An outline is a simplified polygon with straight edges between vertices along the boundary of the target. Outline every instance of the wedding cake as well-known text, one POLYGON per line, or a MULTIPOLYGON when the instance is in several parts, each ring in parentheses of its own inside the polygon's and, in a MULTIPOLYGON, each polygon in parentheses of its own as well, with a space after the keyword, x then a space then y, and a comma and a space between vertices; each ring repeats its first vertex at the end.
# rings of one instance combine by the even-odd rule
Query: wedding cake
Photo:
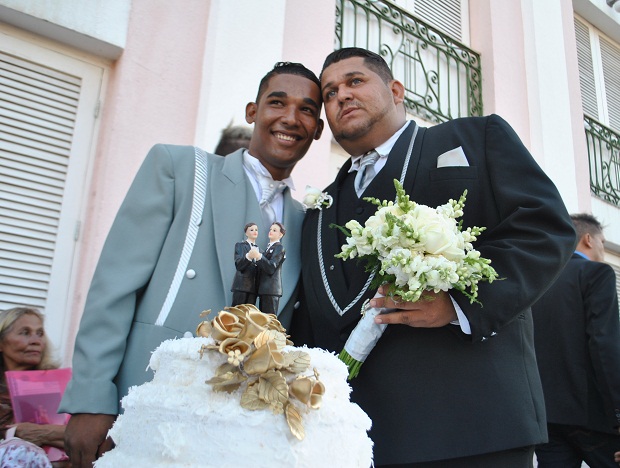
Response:
POLYGON ((250 466, 255 468, 336 466, 370 468, 372 461, 372 441, 366 436, 372 422, 359 406, 349 401, 350 387, 347 382, 347 367, 335 355, 317 348, 294 348, 286 338, 278 321, 252 308, 239 306, 222 312, 211 322, 203 322, 196 331, 203 337, 168 340, 161 344, 152 355, 149 366, 155 371, 154 380, 131 389, 122 402, 124 413, 119 417, 109 433, 117 446, 96 462, 95 468, 127 466, 134 467, 227 467, 250 466))

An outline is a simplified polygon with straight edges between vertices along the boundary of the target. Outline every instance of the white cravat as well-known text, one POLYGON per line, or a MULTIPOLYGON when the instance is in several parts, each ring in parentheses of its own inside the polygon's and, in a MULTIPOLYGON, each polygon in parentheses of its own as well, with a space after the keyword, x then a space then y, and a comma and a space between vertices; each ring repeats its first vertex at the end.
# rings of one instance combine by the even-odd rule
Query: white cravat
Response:
POLYGON ((288 187, 294 189, 293 183, 290 177, 282 181, 274 181, 271 176, 258 159, 253 156, 247 151, 244 152, 244 169, 253 187, 263 215, 265 225, 269 227, 273 221, 282 221, 283 213, 283 199, 282 192, 288 187))
POLYGON ((376 174, 374 167, 380 156, 374 149, 362 156, 355 179, 354 186, 358 197, 361 197, 361 195, 373 179, 376 174))
POLYGON ((273 179, 260 175, 258 179, 261 185, 262 193, 261 199, 259 203, 266 225, 270 227, 273 222, 277 221, 275 212, 272 206, 272 202, 276 195, 283 192, 287 186, 284 182, 278 181, 274 181, 273 179))

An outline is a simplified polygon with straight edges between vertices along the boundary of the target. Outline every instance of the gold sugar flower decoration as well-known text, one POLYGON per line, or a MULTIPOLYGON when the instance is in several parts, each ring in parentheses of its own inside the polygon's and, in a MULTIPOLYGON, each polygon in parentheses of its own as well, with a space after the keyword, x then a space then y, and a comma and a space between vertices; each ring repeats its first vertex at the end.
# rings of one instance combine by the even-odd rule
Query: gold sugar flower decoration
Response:
POLYGON ((240 402, 242 407, 251 410, 270 410, 276 414, 284 414, 292 435, 301 441, 306 435, 302 423, 302 412, 320 407, 325 390, 316 370, 312 376, 301 375, 310 368, 310 356, 301 350, 284 351, 285 345, 293 345, 286 334, 286 330, 273 314, 264 314, 252 304, 243 304, 223 309, 213 320, 201 322, 197 327, 196 334, 205 337, 212 336, 216 345, 203 345, 200 351, 201 359, 204 353, 216 350, 227 357, 227 361, 216 370, 215 376, 207 381, 215 391, 224 391, 231 392, 245 385, 240 402))

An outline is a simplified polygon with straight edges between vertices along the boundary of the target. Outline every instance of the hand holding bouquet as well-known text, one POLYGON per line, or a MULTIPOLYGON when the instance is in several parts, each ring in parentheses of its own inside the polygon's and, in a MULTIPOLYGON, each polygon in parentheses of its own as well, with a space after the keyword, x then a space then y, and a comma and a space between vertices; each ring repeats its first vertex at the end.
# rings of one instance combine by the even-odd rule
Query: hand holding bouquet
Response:
MULTIPOLYGON (((387 295, 409 302, 419 301, 425 291, 439 292, 454 289, 461 292, 473 302, 477 302, 478 284, 481 280, 491 282, 499 276, 490 265, 491 261, 480 256, 480 252, 473 248, 473 244, 485 227, 462 228, 462 221, 456 221, 462 216, 466 198, 466 190, 458 201, 450 200, 445 204, 434 208, 412 202, 400 183, 395 179, 396 202, 365 198, 379 208, 363 225, 354 220, 348 222, 344 228, 338 226, 347 236, 347 242, 336 257, 346 260, 358 257, 366 260, 366 271, 377 271, 372 286, 377 287, 383 284, 388 284, 387 295)), ((364 315, 350 336, 340 357, 349 367, 349 379, 356 376, 362 364, 380 337, 386 326, 374 324, 374 318, 380 311, 371 309, 364 311, 364 315)))

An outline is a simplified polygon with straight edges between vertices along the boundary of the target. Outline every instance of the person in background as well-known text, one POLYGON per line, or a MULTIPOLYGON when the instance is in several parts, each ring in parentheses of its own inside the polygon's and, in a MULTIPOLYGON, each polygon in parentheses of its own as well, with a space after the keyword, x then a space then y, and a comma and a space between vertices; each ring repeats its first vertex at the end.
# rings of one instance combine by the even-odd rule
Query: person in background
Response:
POLYGON ((602 224, 593 216, 586 213, 570 215, 578 235, 576 250, 556 281, 533 307, 535 349, 544 392, 549 442, 535 447, 539 468, 563 468, 580 467, 583 461, 592 468, 617 466, 613 453, 620 451, 620 324, 615 272, 611 266, 604 262, 604 236, 602 224))
POLYGON ((215 154, 223 156, 227 155, 241 148, 247 149, 249 146, 252 134, 252 129, 249 127, 240 125, 238 126, 233 126, 231 122, 227 127, 222 130, 221 137, 214 151, 215 154))
MULTIPOLYGON (((0 368, 1 372, 0 391, 0 432, 5 439, 7 431, 14 430, 14 435, 17 439, 6 440, 0 447, 0 463, 1 467, 18 466, 23 467, 52 466, 41 446, 46 445, 64 448, 65 425, 39 424, 24 422, 15 424, 12 406, 5 376, 6 371, 23 371, 59 368, 50 353, 50 346, 44 330, 44 317, 38 310, 27 307, 17 307, 0 312, 0 368), (9 464, 11 459, 17 464, 9 464)), ((55 466, 64 466, 61 462, 55 466)))
POLYGON ((282 285, 281 268, 286 256, 284 247, 280 242, 286 231, 282 223, 274 222, 270 227, 268 235, 269 242, 264 252, 261 254, 257 252, 250 254, 251 258, 255 259, 258 270, 258 286, 259 308, 263 313, 270 314, 275 314, 278 309, 280 298, 282 294, 282 285))
POLYGON ((234 257, 236 270, 231 290, 233 294, 231 306, 235 306, 241 304, 255 304, 257 297, 257 270, 256 261, 248 255, 251 250, 259 251, 256 242, 258 235, 258 227, 255 223, 251 222, 246 225, 244 231, 247 238, 243 241, 235 244, 235 255, 234 257))
POLYGON ((254 126, 249 149, 240 149, 225 157, 209 154, 196 147, 159 144, 152 148, 137 174, 121 206, 104 245, 88 294, 75 345, 72 377, 61 400, 60 411, 71 414, 65 435, 65 447, 74 467, 92 468, 92 463, 114 445, 107 435, 119 411, 119 403, 132 385, 139 385, 152 378, 152 371, 146 371, 151 352, 166 340, 192 333, 200 320, 200 311, 211 309, 214 315, 232 302, 230 287, 236 270, 230 256, 236 242, 236 235, 250 219, 258 220, 259 231, 267 230, 270 224, 262 221, 264 208, 288 226, 293 236, 283 274, 283 291, 278 318, 287 327, 297 300, 296 289, 300 274, 300 235, 304 214, 303 207, 290 195, 291 171, 322 132, 320 83, 314 73, 299 63, 280 62, 259 83, 256 101, 246 104, 246 121, 254 126), (263 202, 263 191, 274 184, 283 188, 263 202))
POLYGON ((302 306, 294 315, 290 338, 298 345, 306 344, 339 353, 361 317, 360 310, 367 299, 374 308, 396 309, 375 318, 376 323, 388 326, 352 382, 352 398, 373 420, 370 436, 374 443, 374 462, 377 467, 429 467, 524 468, 532 465, 534 445, 546 440, 543 397, 534 354, 531 306, 554 280, 570 257, 576 236, 560 194, 509 125, 497 115, 457 119, 425 129, 406 119, 403 84, 395 80, 383 57, 361 48, 343 48, 327 56, 320 77, 327 121, 337 142, 351 155, 326 191, 333 199, 332 207, 307 211, 302 234, 302 306), (394 179, 400 180, 413 201, 433 207, 455 200, 468 190, 462 227, 479 226, 486 228, 474 245, 482 257, 490 259, 501 280, 480 284, 477 304, 458 291, 427 293, 429 299, 411 303, 376 295, 363 264, 335 259, 345 241, 345 236, 331 224, 343 226, 353 218, 363 224, 377 209, 363 197, 395 200, 394 179))

